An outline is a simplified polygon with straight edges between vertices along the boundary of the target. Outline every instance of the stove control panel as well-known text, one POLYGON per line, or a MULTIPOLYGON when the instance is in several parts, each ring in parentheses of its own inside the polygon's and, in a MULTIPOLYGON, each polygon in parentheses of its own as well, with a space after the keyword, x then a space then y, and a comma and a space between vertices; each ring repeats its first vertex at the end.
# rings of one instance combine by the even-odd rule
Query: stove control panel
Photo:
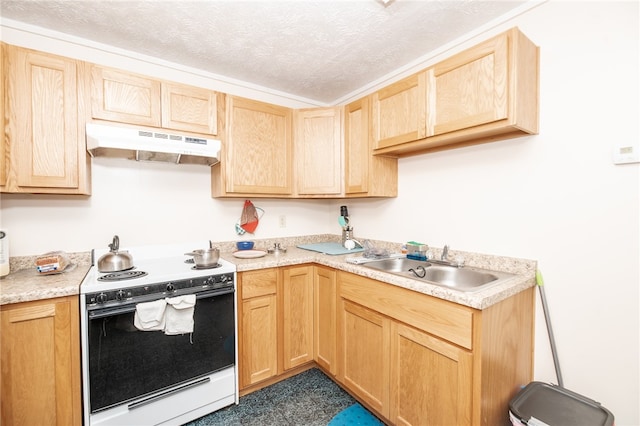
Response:
POLYGON ((132 304, 155 300, 165 297, 173 297, 190 294, 196 294, 207 291, 228 289, 233 290, 234 286, 234 273, 224 273, 209 276, 151 284, 137 286, 86 294, 85 299, 87 309, 103 308, 109 306, 116 306, 126 304, 132 304))

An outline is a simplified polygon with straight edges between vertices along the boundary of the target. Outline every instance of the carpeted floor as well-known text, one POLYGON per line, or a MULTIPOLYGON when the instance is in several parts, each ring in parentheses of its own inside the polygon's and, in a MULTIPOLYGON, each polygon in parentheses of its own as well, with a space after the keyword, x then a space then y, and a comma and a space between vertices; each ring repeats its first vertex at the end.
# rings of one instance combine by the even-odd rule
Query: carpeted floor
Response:
POLYGON ((318 369, 314 368, 286 380, 267 387, 240 398, 239 404, 225 408, 187 424, 189 426, 233 425, 254 426, 267 426, 271 425, 286 426, 326 426, 336 414, 353 405, 356 401, 323 373, 318 369))

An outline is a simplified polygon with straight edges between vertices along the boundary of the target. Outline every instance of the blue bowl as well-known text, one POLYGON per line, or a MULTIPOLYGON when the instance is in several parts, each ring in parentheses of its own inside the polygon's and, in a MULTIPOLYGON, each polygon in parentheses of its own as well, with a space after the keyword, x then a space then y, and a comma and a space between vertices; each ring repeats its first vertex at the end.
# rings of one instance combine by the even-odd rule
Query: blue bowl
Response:
POLYGON ((254 242, 252 241, 239 241, 236 243, 238 250, 249 250, 253 249, 254 245, 254 242))

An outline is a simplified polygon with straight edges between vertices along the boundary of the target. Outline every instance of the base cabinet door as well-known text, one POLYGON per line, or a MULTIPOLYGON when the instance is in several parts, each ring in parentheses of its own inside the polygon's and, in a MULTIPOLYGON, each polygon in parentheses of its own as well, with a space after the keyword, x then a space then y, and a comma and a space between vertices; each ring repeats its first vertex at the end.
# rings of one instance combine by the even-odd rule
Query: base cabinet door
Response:
POLYGON ((339 379, 342 383, 371 407, 385 417, 389 416, 389 355, 390 333, 390 319, 377 312, 344 299, 340 299, 341 331, 340 342, 341 354, 339 379))
POLYGON ((239 373, 240 389, 242 389, 278 374, 278 357, 277 300, 276 293, 278 276, 276 268, 238 273, 239 303, 238 323, 239 333, 239 373))
POLYGON ((242 302, 242 342, 243 349, 242 354, 241 385, 248 386, 277 375, 277 346, 276 299, 275 295, 267 295, 242 302))
POLYGON ((393 322, 391 329, 392 340, 391 344, 390 389, 390 417, 393 424, 402 425, 438 426, 443 425, 471 425, 472 356, 470 352, 423 332, 401 323, 393 322))
POLYGON ((283 353, 283 368, 287 370, 309 362, 313 360, 313 312, 314 307, 313 298, 313 266, 299 266, 295 267, 288 267, 283 269, 282 291, 282 317, 283 331, 282 335, 283 353))
POLYGON ((334 269, 320 266, 316 266, 314 278, 314 349, 315 350, 314 359, 317 364, 333 375, 337 375, 336 362, 336 284, 337 275, 334 269))
POLYGON ((79 315, 78 296, 14 304, 2 306, 0 315, 2 334, 0 341, 1 377, 0 381, 1 423, 5 425, 80 425, 82 412, 81 405, 79 315))

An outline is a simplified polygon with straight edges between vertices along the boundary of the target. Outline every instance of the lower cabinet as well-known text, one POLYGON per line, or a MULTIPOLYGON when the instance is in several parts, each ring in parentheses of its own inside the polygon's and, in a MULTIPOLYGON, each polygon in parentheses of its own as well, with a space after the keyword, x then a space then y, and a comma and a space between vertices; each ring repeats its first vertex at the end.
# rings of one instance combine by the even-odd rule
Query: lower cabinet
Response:
POLYGON ((395 425, 471 425, 472 365, 472 353, 403 323, 391 321, 390 333, 391 337, 389 374, 390 378, 389 391, 389 417, 395 425))
POLYGON ((82 425, 81 390, 80 342, 79 331, 79 305, 77 296, 70 296, 45 300, 4 305, 0 307, 2 338, 0 342, 1 377, 0 381, 1 423, 5 425, 82 425))
POLYGON ((313 361, 313 314, 314 310, 313 297, 313 266, 309 265, 278 268, 271 268, 238 273, 238 294, 239 370, 240 390, 244 389, 276 377, 289 370, 313 361))
POLYGON ((338 378, 344 385, 358 396, 373 409, 387 418, 389 417, 389 383, 390 345, 390 319, 373 310, 343 299, 339 302, 340 328, 340 342, 341 350, 339 362, 341 367, 338 378))
POLYGON ((405 425, 462 425, 471 424, 471 353, 421 331, 387 317, 373 310, 346 300, 341 300, 342 343, 341 360, 343 368, 341 376, 343 384, 375 410, 394 424, 405 425))
POLYGON ((240 389, 278 375, 278 363, 277 302, 276 291, 277 293, 278 269, 266 269, 253 271, 238 273, 238 291, 239 299, 238 303, 239 359, 239 373, 240 389))
POLYGON ((319 265, 301 265, 242 272, 238 273, 239 303, 239 351, 240 389, 246 393, 289 376, 315 363, 389 425, 479 425, 484 426, 509 425, 508 404, 522 386, 530 382, 533 374, 533 338, 535 295, 533 287, 480 310, 354 274, 319 265))
POLYGON ((509 425, 508 404, 520 387, 532 381, 534 297, 533 287, 482 310, 478 310, 339 270, 337 274, 337 381, 391 425, 509 425))
POLYGON ((285 371, 304 364, 313 361, 314 292, 313 285, 313 266, 303 265, 304 266, 286 267, 282 269, 283 276, 281 289, 282 309, 281 313, 282 323, 283 367, 285 371))
POLYGON ((337 283, 336 279, 337 273, 335 269, 316 265, 314 279, 314 359, 319 366, 332 375, 336 375, 336 287, 337 283))

